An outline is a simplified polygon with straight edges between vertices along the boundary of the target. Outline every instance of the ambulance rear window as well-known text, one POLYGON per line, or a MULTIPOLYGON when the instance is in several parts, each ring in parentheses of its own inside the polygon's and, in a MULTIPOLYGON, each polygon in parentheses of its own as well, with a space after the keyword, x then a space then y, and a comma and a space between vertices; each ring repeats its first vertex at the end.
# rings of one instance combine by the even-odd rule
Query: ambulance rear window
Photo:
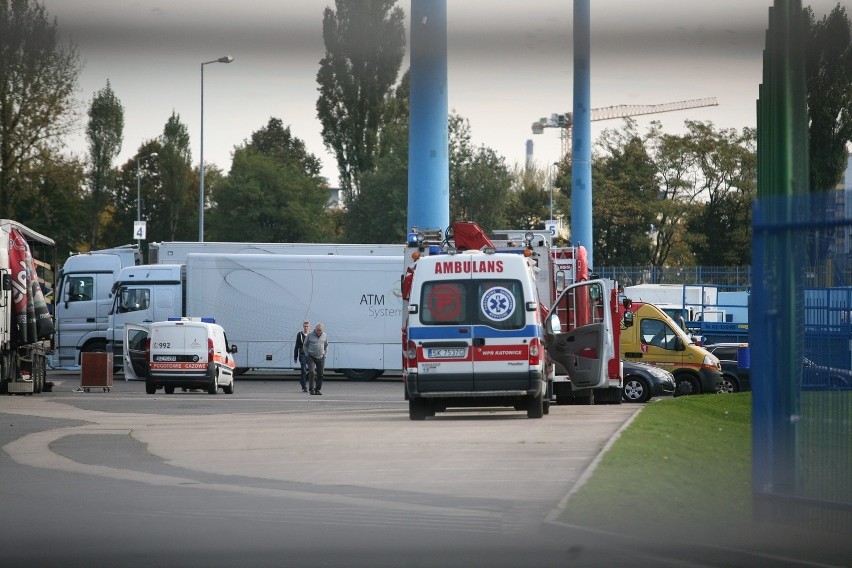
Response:
POLYGON ((498 329, 519 329, 525 326, 525 307, 522 283, 516 280, 462 280, 458 281, 438 281, 425 283, 422 288, 420 318, 421 323, 425 325, 485 325, 498 329))

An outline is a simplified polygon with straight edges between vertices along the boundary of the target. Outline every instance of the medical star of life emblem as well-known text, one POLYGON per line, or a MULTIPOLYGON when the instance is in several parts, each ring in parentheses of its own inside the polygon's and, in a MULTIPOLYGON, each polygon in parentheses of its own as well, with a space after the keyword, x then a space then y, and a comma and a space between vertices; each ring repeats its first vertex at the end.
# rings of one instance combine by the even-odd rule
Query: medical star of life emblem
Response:
POLYGON ((482 296, 481 309, 485 316, 494 321, 502 321, 508 318, 514 313, 515 307, 515 302, 514 297, 510 291, 502 287, 495 287, 490 289, 482 296))

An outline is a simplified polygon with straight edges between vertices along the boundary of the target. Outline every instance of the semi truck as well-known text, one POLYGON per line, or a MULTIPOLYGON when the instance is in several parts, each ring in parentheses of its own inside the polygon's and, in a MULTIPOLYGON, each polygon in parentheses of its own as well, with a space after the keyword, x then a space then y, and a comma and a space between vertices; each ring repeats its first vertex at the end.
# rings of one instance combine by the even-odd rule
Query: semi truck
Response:
POLYGON ((46 380, 47 358, 54 349, 53 291, 55 287, 56 246, 53 240, 13 220, 0 219, 0 392, 11 394, 30 394, 42 392, 51 385, 46 380))
POLYGON ((112 305, 112 287, 120 271, 126 267, 141 264, 142 256, 136 244, 70 255, 64 263, 59 275, 59 284, 55 314, 56 324, 56 351, 51 359, 51 366, 68 370, 79 368, 83 352, 106 352, 106 334, 109 311, 112 305))
MULTIPOLYGON (((72 255, 65 262, 60 277, 60 292, 56 311, 57 341, 57 354, 52 357, 51 363, 54 367, 72 370, 79 368, 83 352, 103 352, 111 338, 107 336, 108 314, 114 302, 112 289, 122 269, 142 264, 142 255, 137 245, 124 246, 72 255)), ((402 258, 403 245, 363 244, 210 242, 177 242, 150 242, 148 252, 151 264, 185 264, 188 255, 198 253, 247 254, 396 256, 402 258)))
POLYGON ((295 335, 305 320, 324 324, 330 340, 325 369, 341 373, 353 380, 372 380, 386 371, 401 371, 401 351, 399 334, 402 305, 399 279, 403 271, 402 256, 369 256, 193 253, 187 255, 185 264, 140 265, 123 270, 116 284, 108 334, 111 348, 120 362, 125 352, 123 329, 128 324, 142 325, 177 317, 213 317, 239 349, 234 355, 238 375, 252 369, 293 369, 299 367, 293 360, 295 335))

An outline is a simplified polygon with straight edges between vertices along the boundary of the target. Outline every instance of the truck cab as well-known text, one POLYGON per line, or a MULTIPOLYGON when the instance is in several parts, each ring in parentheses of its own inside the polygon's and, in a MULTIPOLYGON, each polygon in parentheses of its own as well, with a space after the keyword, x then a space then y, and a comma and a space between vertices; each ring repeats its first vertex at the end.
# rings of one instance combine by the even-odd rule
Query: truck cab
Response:
POLYGON ((163 388, 166 394, 172 394, 177 386, 186 389, 204 388, 209 394, 216 394, 220 387, 226 394, 234 394, 234 355, 237 351, 236 346, 229 344, 224 329, 211 318, 191 318, 183 317, 153 323, 148 326, 128 324, 124 327, 123 365, 126 379, 145 380, 147 394, 155 394, 158 389, 163 388))
POLYGON ((654 304, 626 301, 620 340, 621 355, 625 360, 648 363, 664 368, 674 375, 676 383, 676 396, 718 392, 722 383, 721 366, 718 358, 693 342, 683 329, 662 310, 654 304))
POLYGON ((102 352, 106 350, 108 321, 108 315, 113 302, 113 284, 123 267, 138 265, 141 261, 141 253, 136 245, 126 245, 121 247, 71 255, 65 262, 59 276, 55 311, 57 334, 57 359, 53 365, 63 368, 72 368, 80 366, 82 352, 102 352))

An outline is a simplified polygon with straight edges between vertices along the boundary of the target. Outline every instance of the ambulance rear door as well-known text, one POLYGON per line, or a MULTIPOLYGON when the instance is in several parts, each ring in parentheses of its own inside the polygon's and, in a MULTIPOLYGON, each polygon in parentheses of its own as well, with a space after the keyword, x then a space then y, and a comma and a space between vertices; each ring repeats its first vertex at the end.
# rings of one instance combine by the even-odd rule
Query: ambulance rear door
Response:
POLYGON ((436 392, 473 391, 472 328, 468 320, 470 297, 468 293, 471 275, 462 273, 446 278, 429 279, 423 282, 420 291, 418 314, 410 316, 409 337, 417 346, 418 380, 418 389, 421 393, 436 392))

